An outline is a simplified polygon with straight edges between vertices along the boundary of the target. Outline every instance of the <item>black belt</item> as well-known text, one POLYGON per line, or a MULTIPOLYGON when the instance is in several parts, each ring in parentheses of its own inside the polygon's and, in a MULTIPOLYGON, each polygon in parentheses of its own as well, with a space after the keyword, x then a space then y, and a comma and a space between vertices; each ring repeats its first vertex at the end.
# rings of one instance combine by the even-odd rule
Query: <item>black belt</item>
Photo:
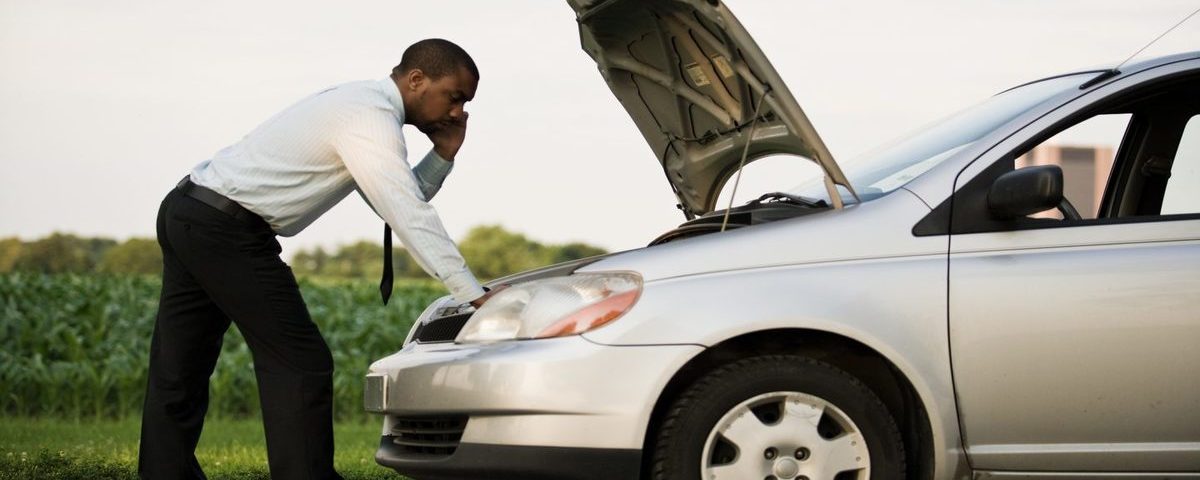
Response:
POLYGON ((175 188, 185 195, 227 214, 239 220, 256 220, 265 223, 260 216, 242 206, 236 202, 210 189, 192 182, 189 175, 181 180, 175 188))

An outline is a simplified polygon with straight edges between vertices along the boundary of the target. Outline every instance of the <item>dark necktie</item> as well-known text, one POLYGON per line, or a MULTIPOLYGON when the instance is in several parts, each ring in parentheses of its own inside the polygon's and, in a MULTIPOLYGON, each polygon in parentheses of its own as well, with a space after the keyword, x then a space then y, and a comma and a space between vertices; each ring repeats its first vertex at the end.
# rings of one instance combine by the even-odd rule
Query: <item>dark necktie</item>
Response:
POLYGON ((382 277, 380 285, 380 291, 384 305, 387 305, 389 299, 393 289, 392 243, 392 235, 390 225, 385 223, 384 236, 384 263, 382 277))

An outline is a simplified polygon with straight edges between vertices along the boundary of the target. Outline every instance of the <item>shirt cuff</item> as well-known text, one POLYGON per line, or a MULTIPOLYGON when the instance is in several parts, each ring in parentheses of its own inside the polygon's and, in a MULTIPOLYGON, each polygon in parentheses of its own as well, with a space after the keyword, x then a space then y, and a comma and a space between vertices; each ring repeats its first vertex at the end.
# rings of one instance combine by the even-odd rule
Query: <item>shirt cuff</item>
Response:
POLYGON ((448 175, 453 167, 453 162, 446 160, 439 155, 436 150, 431 148, 422 163, 428 163, 426 171, 438 178, 443 178, 448 175))
POLYGON ((484 291, 472 273, 468 270, 464 269, 443 279, 443 283, 448 289, 455 300, 461 303, 467 303, 477 299, 484 295, 484 291))

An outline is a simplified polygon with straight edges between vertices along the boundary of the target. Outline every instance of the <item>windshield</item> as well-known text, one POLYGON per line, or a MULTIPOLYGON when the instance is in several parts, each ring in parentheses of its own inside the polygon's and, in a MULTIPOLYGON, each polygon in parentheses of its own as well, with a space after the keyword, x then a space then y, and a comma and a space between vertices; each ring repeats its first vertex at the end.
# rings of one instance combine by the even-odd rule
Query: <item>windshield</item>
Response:
MULTIPOLYGON (((906 136, 861 157, 861 161, 850 162, 842 169, 863 201, 876 198, 895 190, 959 152, 1036 105, 1063 91, 1078 86, 1097 73, 1090 72, 1052 78, 1024 85, 1001 93, 983 102, 937 122, 915 134, 906 136)), ((815 178, 788 191, 807 197, 829 200, 822 178, 815 178)), ((853 198, 844 188, 839 186, 845 200, 853 202, 853 198)))

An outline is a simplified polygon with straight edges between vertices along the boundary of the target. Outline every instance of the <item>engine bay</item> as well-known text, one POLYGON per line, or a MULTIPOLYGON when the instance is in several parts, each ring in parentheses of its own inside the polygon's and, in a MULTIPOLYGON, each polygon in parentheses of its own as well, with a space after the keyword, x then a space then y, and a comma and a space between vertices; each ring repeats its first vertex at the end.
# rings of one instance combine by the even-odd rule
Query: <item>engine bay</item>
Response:
POLYGON ((817 200, 783 192, 770 192, 742 205, 731 209, 717 210, 688 221, 654 239, 647 246, 653 246, 692 237, 797 217, 826 210, 832 207, 824 200, 817 200))

